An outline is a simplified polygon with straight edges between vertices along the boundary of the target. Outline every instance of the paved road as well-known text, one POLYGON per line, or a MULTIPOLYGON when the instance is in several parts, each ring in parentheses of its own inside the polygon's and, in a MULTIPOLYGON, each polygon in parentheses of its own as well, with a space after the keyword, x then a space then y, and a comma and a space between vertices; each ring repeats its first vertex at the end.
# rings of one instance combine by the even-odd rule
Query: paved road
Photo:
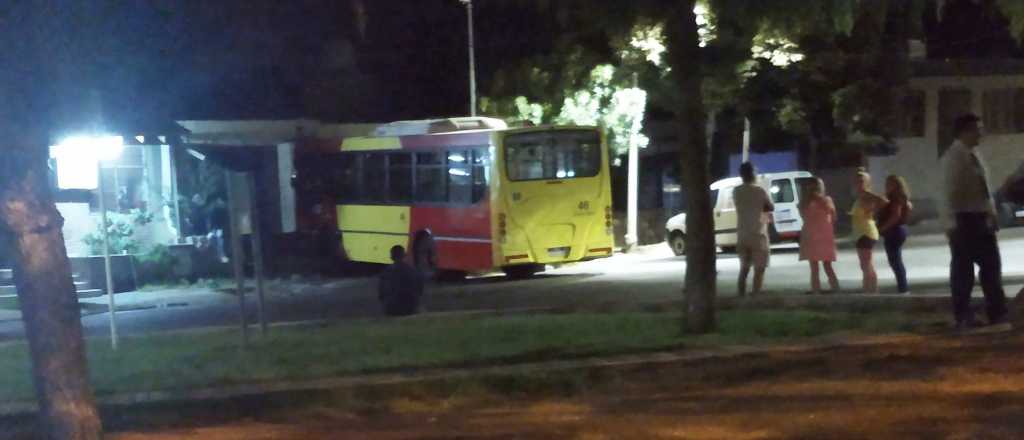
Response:
MULTIPOLYGON (((673 257, 665 245, 643 248, 639 253, 559 268, 530 280, 509 281, 498 275, 473 278, 462 282, 431 287, 425 306, 429 311, 440 311, 550 307, 600 309, 607 307, 630 307, 679 299, 685 265, 684 258, 673 257)), ((267 317, 274 322, 379 316, 372 279, 363 278, 332 281, 297 293, 270 292, 267 317)), ((203 302, 202 306, 173 307, 117 313, 121 334, 135 334, 195 327, 237 324, 239 317, 239 306, 233 297, 225 295, 203 302)), ((942 236, 912 237, 905 252, 915 294, 946 294, 948 250, 942 236)), ((776 249, 765 287, 771 294, 793 294, 808 290, 807 265, 799 260, 794 248, 776 249)), ((1003 233, 1002 242, 1008 293, 1014 293, 1024 282, 1024 228, 1003 233)), ((852 250, 843 250, 837 268, 844 291, 857 292, 860 283, 858 263, 852 250)), ((718 263, 720 296, 734 295, 738 262, 734 256, 720 255, 718 263)), ((82 321, 87 335, 103 336, 108 332, 108 314, 84 316, 82 321)), ((876 257, 883 293, 895 293, 895 284, 883 253, 876 257)), ((0 323, 0 340, 19 338, 24 334, 20 321, 0 323)), ((251 322, 255 317, 255 304, 250 300, 248 310, 251 322)))

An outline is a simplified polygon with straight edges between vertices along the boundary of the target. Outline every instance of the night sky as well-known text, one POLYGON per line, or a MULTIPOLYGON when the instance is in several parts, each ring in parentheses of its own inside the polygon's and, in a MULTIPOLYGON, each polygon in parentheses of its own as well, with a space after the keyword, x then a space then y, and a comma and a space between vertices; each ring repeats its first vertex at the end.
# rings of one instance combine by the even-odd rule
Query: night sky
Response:
MULTIPOLYGON (((5 102, 28 102, 33 94, 86 88, 98 90, 105 113, 157 114, 175 119, 229 119, 309 117, 340 121, 374 121, 466 114, 468 105, 465 7, 457 0, 88 0, 26 0, 0 5, 0 97, 5 102), (55 45, 68 47, 74 61, 65 61, 63 89, 52 78, 55 45)), ((509 0, 477 0, 476 7, 480 92, 485 95, 495 69, 550 50, 559 28, 529 3, 509 0)), ((967 6, 955 14, 959 21, 941 29, 948 35, 973 35, 974 46, 1006 52, 1000 45, 1007 41, 1009 32, 1001 32, 993 43, 991 25, 971 15, 971 1, 956 1, 967 6)), ((936 47, 948 48, 932 55, 937 57, 971 55, 981 49, 932 40, 936 47)), ((21 111, 9 108, 0 114, 21 111)))
MULTIPOLYGON (((238 0, 199 1, 155 0, 143 1, 97 0, 85 2, 39 0, 0 7, 0 34, 3 65, 11 67, 0 72, 5 101, 22 101, 25 86, 35 89, 51 86, 41 83, 54 59, 46 54, 55 43, 73 46, 73 86, 92 84, 101 92, 104 111, 156 112, 178 119, 289 118, 303 116, 352 121, 406 118, 467 113, 468 90, 465 7, 456 0, 365 0, 296 0, 286 1, 238 0)), ((484 44, 479 55, 480 79, 488 77, 494 48, 484 44)), ((485 34, 495 21, 481 20, 478 33, 485 34)))

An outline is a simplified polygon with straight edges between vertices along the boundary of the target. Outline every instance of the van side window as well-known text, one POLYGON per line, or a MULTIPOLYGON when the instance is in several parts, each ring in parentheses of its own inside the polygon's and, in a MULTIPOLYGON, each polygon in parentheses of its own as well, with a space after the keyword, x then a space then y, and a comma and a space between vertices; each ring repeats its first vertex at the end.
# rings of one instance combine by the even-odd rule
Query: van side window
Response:
POLYGON ((795 196, 794 187, 790 179, 782 179, 778 180, 773 180, 771 184, 770 190, 773 203, 791 203, 795 201, 795 196))
POLYGON ((733 188, 728 188, 721 192, 720 193, 720 199, 717 208, 722 211, 735 210, 735 205, 734 201, 733 192, 736 187, 731 187, 733 188))

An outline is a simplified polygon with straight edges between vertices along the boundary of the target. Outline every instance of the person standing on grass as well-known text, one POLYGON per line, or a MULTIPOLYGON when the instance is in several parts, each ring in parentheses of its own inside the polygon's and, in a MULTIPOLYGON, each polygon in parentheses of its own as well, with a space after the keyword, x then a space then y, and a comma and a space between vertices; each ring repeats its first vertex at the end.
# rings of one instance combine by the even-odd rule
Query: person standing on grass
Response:
POLYGON ((755 168, 751 162, 744 162, 739 169, 743 183, 734 189, 733 194, 737 218, 737 251, 740 261, 740 269, 738 287, 738 295, 742 297, 746 295, 747 277, 752 266, 754 270, 753 288, 752 293, 756 295, 761 293, 763 285, 764 274, 769 264, 770 254, 768 226, 774 207, 767 192, 757 184, 757 178, 755 168))
POLYGON ((902 249, 908 237, 908 223, 912 207, 909 197, 909 188, 904 177, 891 175, 886 179, 886 196, 890 202, 882 208, 879 214, 880 233, 883 238, 888 261, 897 281, 898 292, 902 294, 910 293, 906 270, 902 255, 902 249))
POLYGON ((955 140, 943 156, 942 161, 945 200, 943 214, 951 252, 950 279, 957 330, 969 330, 976 325, 970 305, 972 292, 975 282, 975 265, 979 266, 979 275, 986 302, 989 324, 1008 327, 1006 299, 1002 283, 1001 258, 997 237, 998 226, 995 206, 986 168, 977 150, 982 138, 981 120, 976 115, 967 114, 957 118, 954 122, 953 132, 955 140))
POLYGON ((420 309, 420 299, 424 290, 424 283, 420 272, 404 261, 405 257, 405 249, 401 246, 395 246, 390 249, 391 258, 393 262, 381 275, 379 281, 379 299, 383 307, 384 313, 390 316, 407 316, 417 314, 420 309))
POLYGON ((811 290, 808 294, 821 294, 820 265, 824 267, 832 293, 839 291, 839 283, 833 265, 837 258, 837 252, 834 231, 834 226, 836 218, 836 209, 832 198, 826 195, 824 182, 819 178, 815 178, 806 189, 806 196, 801 200, 800 209, 801 215, 804 222, 800 235, 799 249, 800 253, 800 260, 809 262, 811 278, 811 290))
POLYGON ((862 286, 864 293, 874 294, 878 293, 878 283, 877 274, 873 262, 873 249, 881 237, 875 220, 875 216, 879 209, 888 203, 887 199, 871 191, 871 175, 863 168, 859 168, 854 179, 854 185, 857 196, 850 213, 857 252, 863 276, 862 286))

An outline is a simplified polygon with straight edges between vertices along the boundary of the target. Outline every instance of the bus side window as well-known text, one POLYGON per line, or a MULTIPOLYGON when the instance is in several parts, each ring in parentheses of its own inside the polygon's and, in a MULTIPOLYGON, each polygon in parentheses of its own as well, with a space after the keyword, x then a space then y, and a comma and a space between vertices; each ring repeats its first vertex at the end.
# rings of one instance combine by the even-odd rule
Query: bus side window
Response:
POLYGON ((412 158, 410 153, 394 153, 388 155, 388 194, 387 201, 391 203, 407 203, 411 201, 413 192, 412 183, 412 158))
POLYGON ((355 200, 359 197, 358 190, 359 186, 358 177, 358 163, 356 155, 349 153, 334 154, 327 158, 319 158, 312 166, 317 168, 317 174, 323 178, 323 183, 326 187, 322 189, 337 201, 342 201, 346 202, 355 200))
POLYGON ((447 155, 448 202, 458 204, 469 204, 472 200, 472 187, 471 158, 468 151, 464 150, 450 150, 447 155))
POLYGON ((440 153, 430 152, 416 153, 415 174, 415 201, 420 202, 444 202, 446 199, 446 167, 444 161, 444 156, 440 153))
POLYGON ((490 181, 489 169, 489 157, 487 148, 478 148, 473 150, 472 174, 473 178, 472 203, 478 203, 486 196, 488 185, 490 181))
POLYGON ((359 196, 358 200, 365 202, 381 202, 382 196, 381 186, 386 182, 387 174, 387 170, 386 155, 378 153, 363 153, 361 159, 362 161, 360 181, 359 196))

